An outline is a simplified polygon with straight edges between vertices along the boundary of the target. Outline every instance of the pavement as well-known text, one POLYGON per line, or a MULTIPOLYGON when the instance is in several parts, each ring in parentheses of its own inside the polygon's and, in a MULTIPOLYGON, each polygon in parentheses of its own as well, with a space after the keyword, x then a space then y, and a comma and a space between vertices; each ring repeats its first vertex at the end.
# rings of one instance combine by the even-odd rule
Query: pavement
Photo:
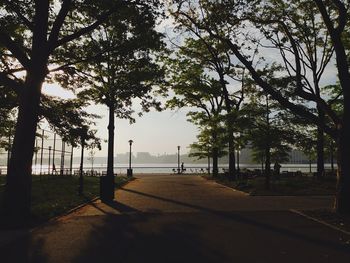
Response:
POLYGON ((0 244, 0 262, 174 262, 297 262, 320 263, 325 262, 350 263, 350 236, 304 217, 290 210, 327 209, 331 208, 333 201, 330 196, 287 196, 283 197, 273 196, 251 196, 197 176, 181 175, 142 175, 116 192, 116 200, 108 205, 97 201, 83 207, 75 212, 27 232, 19 234, 6 243, 0 244))

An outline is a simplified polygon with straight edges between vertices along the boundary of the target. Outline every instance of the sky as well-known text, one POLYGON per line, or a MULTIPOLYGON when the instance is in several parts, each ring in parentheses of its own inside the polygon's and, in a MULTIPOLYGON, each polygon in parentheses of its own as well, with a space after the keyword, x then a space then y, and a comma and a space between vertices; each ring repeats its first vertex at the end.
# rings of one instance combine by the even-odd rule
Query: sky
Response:
MULTIPOLYGON (((115 123, 115 151, 118 153, 124 153, 130 150, 128 142, 131 138, 134 142, 132 148, 134 152, 149 152, 154 155, 168 153, 176 153, 179 145, 181 149, 181 153, 187 153, 189 145, 195 141, 197 131, 194 125, 186 121, 186 110, 173 111, 167 110, 166 111, 160 112, 153 111, 146 113, 141 117, 136 117, 136 123, 130 124, 128 120, 122 119, 117 119, 115 123)), ((107 127, 108 123, 107 116, 107 108, 102 106, 94 106, 95 112, 99 112, 105 116, 100 120, 98 120, 98 137, 107 139, 107 127)), ((95 155, 107 156, 107 146, 104 142, 102 151, 95 155)))
MULTIPOLYGON (((160 112, 152 110, 148 113, 144 113, 143 117, 138 117, 135 113, 136 123, 130 124, 128 120, 122 119, 116 119, 115 126, 115 153, 124 153, 129 151, 129 144, 128 142, 131 138, 134 142, 132 147, 133 153, 142 152, 149 152, 154 155, 163 154, 165 153, 170 154, 177 153, 177 146, 180 146, 181 154, 189 152, 189 145, 196 140, 197 128, 187 120, 186 114, 189 109, 181 109, 175 111, 167 110, 160 112)), ((102 145, 102 150, 96 152, 96 156, 107 156, 107 143, 108 133, 107 129, 108 123, 108 110, 106 106, 102 105, 92 105, 87 108, 87 111, 101 116, 103 118, 95 120, 97 124, 95 128, 97 131, 97 136, 103 140, 102 145)), ((70 98, 74 97, 73 93, 65 90, 54 84, 44 84, 43 92, 50 95, 59 96, 63 98, 70 98)), ((136 100, 133 105, 135 109, 140 108, 136 100)))

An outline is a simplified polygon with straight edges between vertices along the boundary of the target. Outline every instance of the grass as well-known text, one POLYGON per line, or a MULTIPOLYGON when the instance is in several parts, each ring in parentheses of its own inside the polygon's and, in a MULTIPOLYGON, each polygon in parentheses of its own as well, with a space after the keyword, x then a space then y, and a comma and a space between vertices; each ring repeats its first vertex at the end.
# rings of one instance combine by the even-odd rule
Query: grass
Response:
MULTIPOLYGON (((87 202, 99 196, 99 177, 84 177, 84 188, 82 197, 78 195, 78 177, 66 176, 43 176, 41 180, 38 176, 33 176, 32 183, 32 221, 31 225, 35 225, 43 222, 49 220, 49 219, 67 212, 75 207, 87 202)), ((129 181, 130 178, 119 176, 115 178, 116 188, 120 187, 129 181)), ((4 187, 0 187, 0 199, 2 199, 3 191, 4 187)))
POLYGON ((1 185, 5 184, 6 180, 6 176, 2 175, 0 177, 0 188, 1 186, 1 185))
POLYGON ((211 177, 207 179, 212 179, 222 184, 247 193, 251 195, 319 195, 334 195, 336 188, 336 178, 326 178, 322 180, 317 180, 316 178, 303 176, 304 177, 289 177, 271 180, 271 186, 269 190, 265 189, 265 177, 257 177, 249 179, 244 179, 233 181, 229 180, 226 176, 221 175, 215 179, 211 177))

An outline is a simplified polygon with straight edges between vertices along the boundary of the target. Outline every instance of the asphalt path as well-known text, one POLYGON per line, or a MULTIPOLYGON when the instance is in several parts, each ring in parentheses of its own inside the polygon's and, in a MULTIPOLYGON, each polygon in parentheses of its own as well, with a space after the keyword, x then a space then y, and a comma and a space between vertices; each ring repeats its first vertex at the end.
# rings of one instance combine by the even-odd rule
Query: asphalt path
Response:
POLYGON ((20 236, 12 242, 0 247, 0 262, 180 262, 297 262, 320 263, 325 262, 350 263, 350 237, 340 232, 291 212, 290 208, 298 210, 328 208, 332 206, 332 198, 325 196, 293 197, 253 197, 196 176, 162 175, 164 176, 141 176, 116 192, 116 200, 106 205, 98 201, 84 207, 75 212, 20 236))

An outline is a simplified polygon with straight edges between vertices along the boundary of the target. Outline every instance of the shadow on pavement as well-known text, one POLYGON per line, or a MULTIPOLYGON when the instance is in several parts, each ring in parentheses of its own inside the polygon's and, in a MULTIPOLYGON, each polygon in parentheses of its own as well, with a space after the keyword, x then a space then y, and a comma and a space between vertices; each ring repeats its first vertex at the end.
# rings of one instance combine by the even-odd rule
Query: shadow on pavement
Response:
POLYGON ((95 228, 90 237, 89 245, 80 251, 80 254, 71 262, 160 262, 164 263, 181 262, 227 262, 229 258, 202 242, 198 233, 202 230, 192 224, 181 222, 176 223, 169 219, 172 224, 164 224, 163 220, 156 215, 149 214, 145 215, 136 215, 108 216, 104 221, 102 226, 95 228))
POLYGON ((115 201, 106 204, 109 208, 122 214, 113 213, 95 203, 90 204, 103 213, 101 215, 72 217, 66 221, 50 223, 10 244, 0 248, 0 262, 59 262, 73 262, 77 263, 102 262, 118 262, 122 263, 135 262, 169 263, 176 262, 267 262, 315 262, 319 263, 328 262, 348 262, 350 254, 350 247, 340 243, 338 233, 323 226, 286 211, 273 212, 269 211, 225 212, 124 188, 123 190, 135 194, 195 209, 198 212, 176 213, 162 213, 156 210, 151 213, 144 213, 122 203, 115 201))
MULTIPOLYGON (((268 220, 262 221, 260 217, 259 220, 255 220, 253 216, 242 216, 245 215, 260 215, 264 212, 246 212, 242 213, 236 212, 229 212, 216 210, 205 207, 187 203, 146 193, 141 192, 134 190, 122 188, 123 191, 125 191, 140 195, 183 206, 191 208, 215 215, 216 216, 223 217, 242 224, 247 224, 264 229, 269 231, 274 232, 305 241, 311 243, 326 247, 330 247, 336 250, 342 251, 346 252, 350 254, 350 246, 346 245, 340 245, 339 242, 334 242, 326 240, 328 235, 321 239, 318 237, 314 237, 310 235, 307 235, 306 231, 303 233, 281 226, 283 227, 278 226, 273 218, 267 218, 268 220)), ((291 220, 301 217, 290 212, 286 211, 281 213, 289 214, 286 218, 287 221, 289 216, 291 220)), ((277 214, 282 212, 271 211, 267 213, 273 214, 277 214)), ((320 225, 319 225, 321 227, 325 227, 320 225)))

